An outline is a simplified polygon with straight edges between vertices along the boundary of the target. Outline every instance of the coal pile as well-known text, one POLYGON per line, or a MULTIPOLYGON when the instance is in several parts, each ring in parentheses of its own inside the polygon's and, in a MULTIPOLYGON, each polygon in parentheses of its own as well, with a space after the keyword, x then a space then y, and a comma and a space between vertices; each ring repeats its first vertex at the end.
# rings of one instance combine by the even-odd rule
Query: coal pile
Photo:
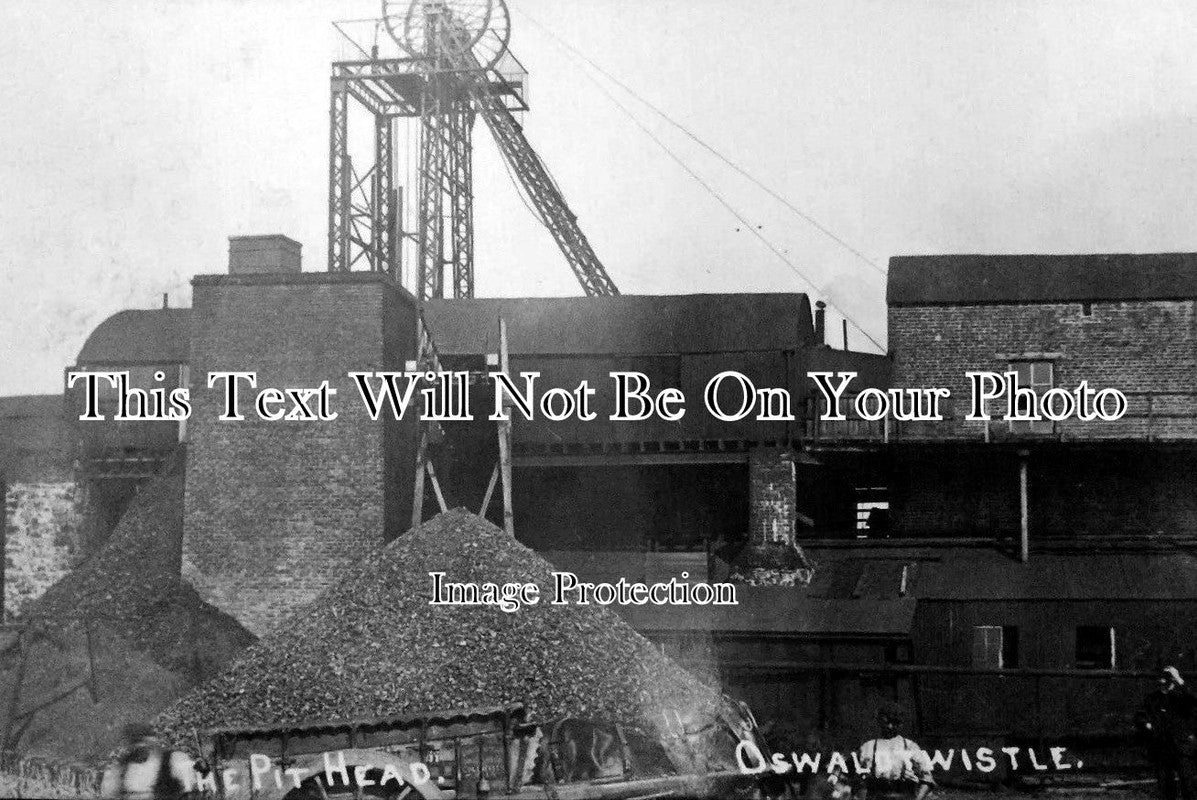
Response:
POLYGON ((167 476, 146 485, 138 492, 107 542, 96 553, 23 609, 17 621, 26 627, 25 646, 8 651, 0 661, 0 685, 8 698, 16 691, 23 707, 87 680, 87 685, 39 712, 22 733, 17 749, 58 758, 101 759, 119 743, 122 723, 150 719, 175 699, 217 674, 236 655, 256 639, 237 622, 205 602, 177 575, 182 533, 183 477, 167 476))
POLYGON ((189 742, 192 730, 226 726, 271 725, 316 720, 343 720, 436 710, 526 702, 530 719, 544 720, 564 716, 617 722, 647 732, 659 732, 666 709, 702 715, 715 709, 720 697, 660 653, 610 609, 594 606, 552 606, 552 565, 494 525, 464 510, 452 510, 403 535, 362 564, 346 572, 336 586, 296 613, 283 627, 247 650, 219 677, 177 702, 158 719, 159 726, 177 741, 189 742), (541 602, 510 613, 488 606, 431 606, 431 571, 444 571, 448 582, 536 582, 541 588, 541 602))
POLYGON ((215 675, 228 659, 256 639, 230 616, 204 602, 190 585, 179 577, 183 516, 183 477, 165 476, 145 486, 137 494, 107 542, 94 555, 28 605, 19 621, 60 626, 86 621, 99 624, 165 668, 188 673, 198 683, 215 675))

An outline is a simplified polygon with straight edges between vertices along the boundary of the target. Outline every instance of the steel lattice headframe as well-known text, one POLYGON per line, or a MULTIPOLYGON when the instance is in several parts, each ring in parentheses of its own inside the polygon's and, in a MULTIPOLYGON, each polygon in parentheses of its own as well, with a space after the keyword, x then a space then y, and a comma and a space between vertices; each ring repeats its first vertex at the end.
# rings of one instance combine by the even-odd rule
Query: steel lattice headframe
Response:
POLYGON ((555 182, 531 146, 514 114, 528 109, 524 97, 526 73, 508 49, 509 17, 504 0, 416 0, 400 3, 383 0, 383 18, 375 23, 376 42, 367 48, 354 43, 361 57, 332 63, 329 210, 329 271, 348 271, 363 263, 371 270, 402 276, 402 244, 406 239, 415 243, 416 262, 411 290, 421 299, 474 296, 472 130, 475 117, 481 116, 542 223, 548 228, 587 295, 615 295, 619 293, 577 222, 555 182), (394 123, 397 118, 419 119, 416 231, 403 231, 402 188, 395 181, 394 123), (349 101, 351 97, 374 116, 374 164, 363 173, 356 170, 349 152, 349 101), (380 56, 377 30, 385 29, 401 49, 395 57, 380 56))

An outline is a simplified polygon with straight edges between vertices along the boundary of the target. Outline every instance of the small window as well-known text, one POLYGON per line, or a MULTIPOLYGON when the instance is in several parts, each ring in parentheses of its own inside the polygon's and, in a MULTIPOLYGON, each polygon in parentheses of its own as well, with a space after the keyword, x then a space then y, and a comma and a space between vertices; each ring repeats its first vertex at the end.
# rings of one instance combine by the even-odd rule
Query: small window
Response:
POLYGON ((855 522, 855 538, 888 538, 890 531, 889 505, 886 487, 856 487, 855 522))
POLYGON ((1081 315, 1084 317, 1088 317, 1092 316, 1092 303, 1086 302, 1081 304, 1081 315))
MULTIPOLYGON (((1010 363, 1010 370, 1016 373, 1018 385, 1032 389, 1036 395, 1041 397, 1054 386, 1054 374, 1053 363, 1049 361, 1019 361, 1010 363)), ((1010 421, 1010 431, 1016 433, 1052 433, 1054 429, 1052 420, 1044 418, 1038 421, 1028 422, 1010 421)), ((1027 413, 1026 403, 1016 403, 1015 410, 1019 413, 1027 413)))
POLYGON ((973 654, 972 663, 973 667, 983 669, 1010 669, 1019 667, 1019 644, 1017 627, 1009 626, 984 625, 973 627, 973 654))
POLYGON ((1116 662, 1115 629, 1111 627, 1099 626, 1077 626, 1076 631, 1076 667, 1082 669, 1114 669, 1116 662))
POLYGON ((989 669, 996 669, 1001 668, 1002 638, 1002 626, 973 626, 973 643, 972 664, 974 668, 989 669))

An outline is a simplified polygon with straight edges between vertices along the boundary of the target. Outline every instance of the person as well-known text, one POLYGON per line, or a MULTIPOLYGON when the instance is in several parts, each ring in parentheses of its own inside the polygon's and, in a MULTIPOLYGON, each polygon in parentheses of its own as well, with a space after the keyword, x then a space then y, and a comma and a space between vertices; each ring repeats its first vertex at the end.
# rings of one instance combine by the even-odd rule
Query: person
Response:
POLYGON ((877 718, 882 732, 878 738, 867 741, 861 747, 858 755, 862 773, 859 787, 854 797, 864 800, 923 800, 935 786, 929 756, 918 744, 903 735, 905 710, 897 703, 887 703, 879 709, 877 718))
POLYGON ((1157 688, 1146 696, 1138 718, 1141 731, 1146 739, 1149 756, 1154 766, 1161 795, 1166 800, 1194 800, 1194 781, 1193 761, 1195 748, 1195 724, 1197 720, 1197 700, 1185 686, 1185 681, 1175 666, 1167 666, 1160 671, 1157 688))
POLYGON ((139 723, 125 725, 123 733, 124 747, 117 761, 106 770, 102 780, 101 795, 105 798, 118 798, 122 800, 178 800, 186 796, 194 782, 193 760, 184 753, 166 748, 156 738, 152 727, 139 723))

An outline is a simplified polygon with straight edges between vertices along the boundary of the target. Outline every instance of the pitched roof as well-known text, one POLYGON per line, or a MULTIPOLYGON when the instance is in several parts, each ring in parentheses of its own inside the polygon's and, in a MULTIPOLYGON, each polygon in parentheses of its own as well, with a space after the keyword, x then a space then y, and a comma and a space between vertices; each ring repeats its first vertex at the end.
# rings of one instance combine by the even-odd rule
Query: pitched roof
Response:
POLYGON ((1159 254, 1029 255, 971 255, 895 256, 890 259, 886 302, 891 306, 943 304, 976 304, 1190 299, 1197 298, 1197 253, 1164 253, 1159 254))
POLYGON ((92 331, 79 353, 77 363, 81 365, 120 364, 155 364, 186 363, 189 357, 191 309, 185 308, 147 309, 122 310, 107 319, 92 331))
POLYGON ((813 338, 813 323, 809 299, 802 293, 765 293, 761 294, 630 295, 611 297, 575 297, 430 300, 425 306, 425 317, 439 352, 446 355, 480 354, 498 352, 498 316, 507 320, 510 353, 528 355, 571 354, 621 355, 703 353, 794 349, 809 344, 813 338))

